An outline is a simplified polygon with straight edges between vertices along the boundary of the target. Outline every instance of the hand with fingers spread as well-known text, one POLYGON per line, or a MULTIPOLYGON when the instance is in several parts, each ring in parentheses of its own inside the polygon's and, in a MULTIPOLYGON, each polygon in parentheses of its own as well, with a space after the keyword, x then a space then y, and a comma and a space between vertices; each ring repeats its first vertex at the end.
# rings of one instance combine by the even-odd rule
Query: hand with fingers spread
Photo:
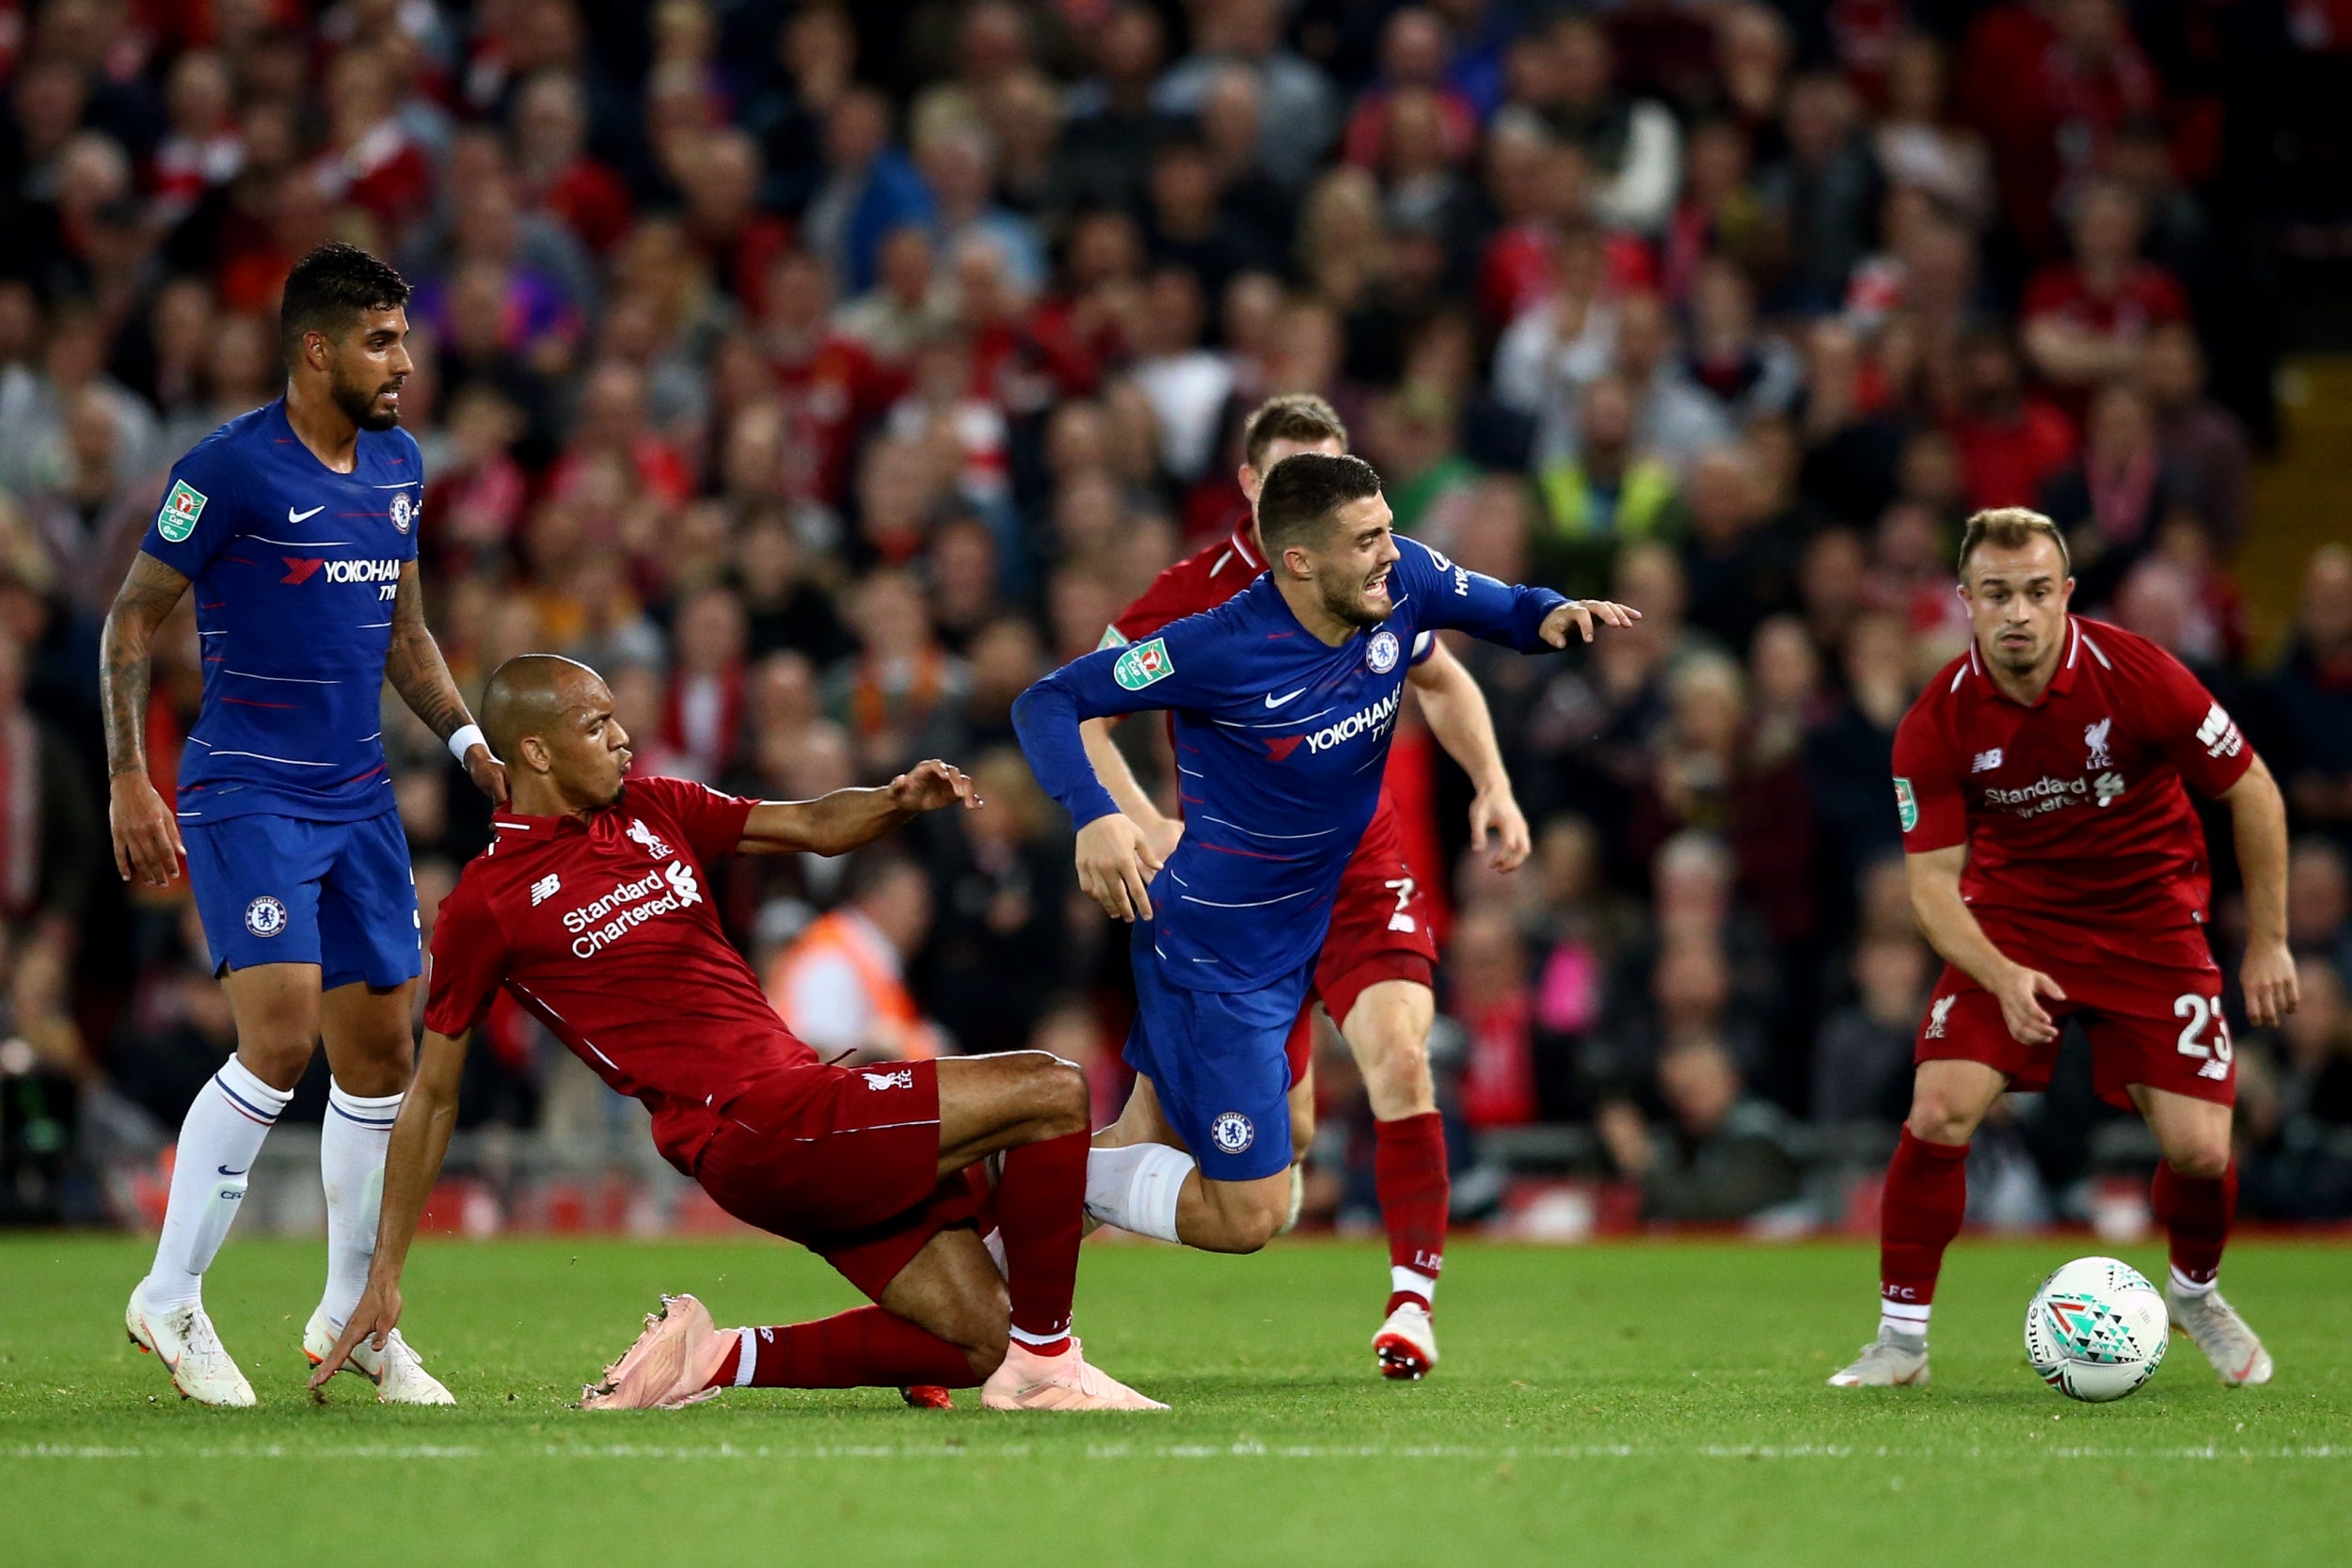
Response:
POLYGON ((2066 991, 2050 975, 2018 965, 2011 965, 1990 989, 1999 1003, 2005 1024, 2012 1037, 2022 1044, 2041 1046, 2058 1038, 2059 1029, 2040 1002, 2045 996, 2055 1001, 2067 1001, 2066 991))
POLYGON ((1641 612, 1612 601, 1595 599, 1591 600, 1572 600, 1554 609, 1541 626, 1540 636, 1553 648, 1566 647, 1569 628, 1573 625, 1585 643, 1593 642, 1596 623, 1624 628, 1641 619, 1641 612))
POLYGON ((982 804, 970 779, 955 767, 934 758, 923 761, 893 780, 888 787, 893 806, 914 814, 942 809, 961 801, 967 810, 979 808, 982 804))
POLYGON ((1114 918, 1123 922, 1153 918, 1147 886, 1164 863, 1151 847, 1141 828, 1125 816, 1114 812, 1089 823, 1076 836, 1075 862, 1080 888, 1114 918))
POLYGON ((147 886, 163 887, 178 877, 185 847, 174 816, 143 769, 116 773, 110 783, 109 820, 116 863, 124 881, 136 879, 147 886))

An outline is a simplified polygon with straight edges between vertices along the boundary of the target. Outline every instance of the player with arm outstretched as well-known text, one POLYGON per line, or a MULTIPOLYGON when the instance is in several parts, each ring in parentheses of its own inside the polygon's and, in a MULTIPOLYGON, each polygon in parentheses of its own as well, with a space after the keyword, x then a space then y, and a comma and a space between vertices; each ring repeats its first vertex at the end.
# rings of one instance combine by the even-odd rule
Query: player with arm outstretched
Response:
MULTIPOLYGON (((1426 897, 1406 856, 1399 816, 1385 788, 1341 880, 1310 990, 1287 1043, 1291 1070, 1292 1219, 1300 1195, 1299 1165, 1313 1135, 1312 1007, 1322 1003, 1359 1066, 1375 1121, 1375 1183, 1391 1257, 1391 1292, 1373 1345, 1383 1374, 1410 1379, 1424 1375, 1438 1360, 1431 1312, 1443 1250, 1450 1190, 1443 1133, 1428 1062, 1437 954, 1426 897)), ((1238 594, 1266 568, 1254 509, 1266 474, 1279 460, 1302 452, 1344 455, 1348 436, 1335 410, 1319 396, 1293 394, 1268 399, 1245 422, 1239 482, 1252 507, 1230 537, 1167 568, 1104 633, 1105 648, 1150 639, 1182 617, 1214 609, 1238 594)), ((1414 638, 1407 678, 1434 735, 1471 778, 1471 837, 1482 847, 1494 834, 1493 865, 1515 871, 1530 852, 1530 833, 1505 770, 1485 699, 1468 671, 1431 631, 1414 638)), ((1086 720, 1080 728, 1098 778, 1163 861, 1185 829, 1157 809, 1111 737, 1115 717, 1086 720)), ((1097 1148, 1177 1140, 1147 1081, 1140 1081, 1117 1123, 1096 1134, 1097 1148)))
POLYGON ((1977 1126, 2002 1092, 2047 1085, 2066 1020, 2078 1019, 2090 1039, 2099 1097, 2144 1116, 2161 1151, 2151 1200, 2169 1237, 2169 1311, 2230 1386, 2266 1383, 2273 1364, 2259 1339, 2214 1287, 2235 1202, 2231 1142, 2234 1060, 2209 931, 2210 866, 2189 789, 2230 809, 2250 928, 2239 978, 2249 1018, 2268 1026, 2295 1009, 2298 994, 2285 930, 2286 824, 2280 791, 2228 714, 2178 661, 2145 638, 2069 613, 2074 582, 2064 539, 2046 516, 2011 507, 1971 517, 1960 553, 1961 588, 1975 631, 1968 652, 1938 674, 1899 724, 1895 748, 1895 791, 1915 916, 1947 965, 1919 1030, 1913 1104, 1888 1173, 1883 1202, 1880 1335, 1832 1386, 1924 1385, 1929 1379, 1927 1328, 1942 1256, 1964 1217, 1966 1148, 1977 1126))
POLYGON ((1573 632, 1630 624, 1631 612, 1608 602, 1573 603, 1548 590, 1509 586, 1464 570, 1417 542, 1395 540, 1376 473, 1355 458, 1303 452, 1274 466, 1258 499, 1259 523, 1272 566, 1234 599, 1128 647, 1098 650, 1037 683, 1014 705, 1014 722, 1035 772, 1077 823, 1080 884, 1115 917, 1136 922, 1131 950, 1140 1008, 1124 1050, 1182 1144, 1097 1148, 1089 1162, 1088 1211, 1104 1223, 1211 1250, 1254 1252, 1283 1225, 1289 1204, 1288 1039, 1325 942, 1335 892, 1378 801, 1381 773, 1414 640, 1423 631, 1454 626, 1530 653, 1563 646, 1573 632), (1078 728, 1084 719, 1152 708, 1171 709, 1187 828, 1164 862, 1095 776, 1078 728))
MULTIPOLYGON (((153 1264, 125 1307, 131 1339, 161 1358, 183 1395, 214 1405, 250 1406, 255 1396, 203 1310, 200 1282, 240 1207, 254 1159, 323 1037, 334 1076, 320 1149, 327 1215, 328 1278, 300 1342, 313 1361, 333 1342, 363 1285, 376 1231, 376 1186, 413 1054, 409 989, 421 966, 413 879, 379 733, 386 679, 494 800, 504 799, 504 773, 473 724, 425 621, 416 557, 424 479, 418 443, 399 426, 401 388, 410 373, 405 281, 391 267, 346 245, 326 245, 297 262, 284 287, 279 333, 288 376, 284 396, 223 426, 183 456, 104 626, 101 673, 114 847, 120 875, 160 888, 179 875, 182 860, 237 1023, 237 1053, 199 1092, 181 1128, 167 1212, 153 1264), (181 762, 175 811, 150 780, 145 746, 153 635, 193 583, 202 662, 202 703, 181 762)), ((444 1403, 450 1397, 397 1338, 355 1359, 387 1402, 444 1403)))
POLYGON ((815 1250, 876 1304, 813 1323, 721 1332, 692 1296, 669 1297, 640 1338, 582 1396, 588 1409, 677 1407, 727 1386, 980 1386, 990 1408, 1164 1409, 1089 1366, 1069 1330, 1087 1183, 1089 1095, 1078 1068, 1041 1052, 851 1068, 825 1063, 780 1022, 704 892, 709 861, 727 854, 846 853, 926 811, 978 803, 956 768, 929 761, 881 789, 847 789, 809 802, 752 801, 675 779, 627 780, 630 742, 596 672, 555 655, 525 655, 495 671, 483 697, 484 726, 511 770, 512 804, 494 817, 495 841, 466 868, 437 918, 421 1062, 391 1134, 380 1236, 365 1293, 311 1381, 320 1386, 349 1354, 388 1342, 404 1309, 399 1278, 449 1143, 468 1040, 501 987, 612 1088, 647 1105, 660 1151, 737 1218, 815 1250), (980 1198, 965 1169, 1001 1155, 993 1203, 1006 1259, 1001 1276, 972 1225, 980 1198))

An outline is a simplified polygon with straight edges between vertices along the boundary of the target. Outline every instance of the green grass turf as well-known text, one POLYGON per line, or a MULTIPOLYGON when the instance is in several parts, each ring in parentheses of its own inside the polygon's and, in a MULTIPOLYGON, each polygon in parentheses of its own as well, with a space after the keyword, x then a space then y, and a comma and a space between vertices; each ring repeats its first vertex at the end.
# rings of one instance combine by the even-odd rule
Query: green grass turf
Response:
MULTIPOLYGON (((1386 1268, 1371 1246, 1301 1243, 1236 1260, 1133 1245, 1089 1250, 1078 1317, 1092 1358, 1176 1408, 1166 1417, 1019 1417, 908 1412, 888 1391, 737 1393, 684 1412, 588 1417, 566 1407, 584 1379, 626 1344, 659 1290, 697 1291, 724 1323, 804 1319, 850 1305, 850 1291, 811 1258, 780 1244, 427 1243, 411 1261, 406 1331, 461 1401, 456 1410, 380 1409, 354 1377, 313 1403, 295 1343, 323 1267, 319 1245, 232 1241, 207 1286, 208 1305, 262 1396, 258 1412, 215 1412, 183 1403, 119 1332, 121 1304, 148 1252, 131 1241, 20 1236, 0 1241, 0 1564, 644 1564, 1474 1563, 1968 1563, 2097 1558, 2308 1565, 2352 1560, 2352 1253, 2315 1244, 2234 1247, 2227 1282, 2274 1350, 2280 1372, 2267 1389, 2224 1391, 2185 1340, 2137 1396, 2103 1408, 2064 1402, 2023 1365, 2019 1323, 2030 1288, 2084 1243, 1961 1245, 1944 1275, 1933 1389, 1836 1393, 1821 1382, 1873 1328, 1872 1254, 1855 1246, 1624 1245, 1557 1251, 1457 1244, 1443 1288, 1444 1366, 1422 1386, 1380 1383, 1367 1353, 1386 1268)), ((2135 1248, 2130 1260, 2153 1275, 2162 1256, 2135 1248)))

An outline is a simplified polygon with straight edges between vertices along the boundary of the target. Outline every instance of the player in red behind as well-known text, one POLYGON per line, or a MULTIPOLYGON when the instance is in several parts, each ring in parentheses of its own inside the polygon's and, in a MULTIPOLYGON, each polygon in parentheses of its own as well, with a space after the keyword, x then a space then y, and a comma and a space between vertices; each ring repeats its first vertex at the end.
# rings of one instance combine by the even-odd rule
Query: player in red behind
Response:
POLYGON ((660 1150, 738 1219, 808 1245, 876 1303, 818 1323, 720 1332, 692 1296, 669 1297, 634 1346, 582 1395, 587 1409, 675 1407, 734 1386, 979 1386, 990 1408, 1164 1409, 1088 1366, 1068 1326, 1083 1222, 1089 1103, 1080 1070, 1043 1052, 850 1068, 823 1063, 778 1021, 748 964, 725 939, 704 888, 707 862, 723 854, 844 853, 930 810, 979 803, 955 768, 927 761, 881 790, 844 790, 809 802, 747 801, 675 779, 626 780, 631 752, 605 683, 588 667, 549 655, 526 655, 501 665, 486 686, 480 721, 510 780, 510 807, 493 818, 498 834, 442 904, 434 936, 424 1043, 414 1084, 390 1136, 376 1250, 365 1294, 311 1384, 319 1387, 365 1337, 380 1347, 402 1315, 401 1270, 452 1133, 467 1040, 501 986, 612 1087, 647 1104, 660 1150), (1006 1259, 1001 1276, 971 1224, 978 1203, 965 1168, 1002 1154, 993 1202, 1006 1259))
POLYGON ((2153 643, 2122 629, 2070 615, 2071 564, 2063 538, 2046 516, 2011 507, 1972 516, 1960 553, 1961 592, 1974 626, 1973 645, 1932 681, 1897 732, 1894 782, 1914 910, 1930 942, 1948 961, 1920 1030, 1912 1108, 1888 1171, 1883 1206, 1881 1333, 1833 1386, 1927 1384, 1927 1325, 1943 1253, 1963 1221, 1966 1146, 1981 1118, 2006 1089, 2039 1090, 2049 1082, 2065 1020, 2078 1018, 2090 1040, 2100 1098, 2140 1111, 2162 1150, 2151 1199, 2169 1236, 2169 1313, 2232 1386, 2268 1382, 2273 1363, 2257 1337, 2214 1288, 2234 1206, 2233 1051, 2208 933, 2210 880, 2205 841, 2185 789, 2226 802, 2232 815, 2250 930, 2239 978, 2249 1018, 2268 1026, 2297 1006, 2285 922, 2286 821, 2279 789, 2225 711, 2183 666, 2153 643))
MULTIPOLYGON (((1290 1038, 1292 1130, 1295 1157, 1302 1158, 1314 1132, 1311 1008, 1321 1002, 1359 1063, 1375 1122, 1375 1183, 1391 1254, 1391 1290, 1374 1348, 1384 1376, 1418 1380, 1438 1362, 1431 1311, 1442 1258, 1450 1189, 1443 1135, 1426 1053, 1434 1006, 1435 945, 1426 901, 1406 856, 1397 813, 1385 792, 1338 889, 1311 993, 1290 1038)), ((1248 418, 1239 482, 1253 508, 1229 538, 1168 567, 1104 635, 1105 647, 1148 639, 1180 618, 1215 609, 1247 588, 1266 567, 1253 510, 1263 479, 1279 460, 1303 452, 1345 455, 1347 431, 1328 403, 1311 394, 1269 398, 1248 418)), ((1502 764, 1488 709, 1470 673, 1432 636, 1412 649, 1410 680, 1433 734, 1470 776, 1475 791, 1470 817, 1473 842, 1484 847, 1492 832, 1496 869, 1514 871, 1531 852, 1530 832, 1502 764)), ((1157 810, 1110 737, 1113 720, 1088 720, 1080 728, 1098 778, 1164 861, 1184 827, 1157 810)), ((1152 1084, 1141 1079, 1119 1122, 1097 1136, 1097 1180, 1105 1176, 1104 1149, 1182 1144, 1162 1117, 1152 1084)), ((1293 1221, 1300 1189, 1294 1164, 1293 1221)))

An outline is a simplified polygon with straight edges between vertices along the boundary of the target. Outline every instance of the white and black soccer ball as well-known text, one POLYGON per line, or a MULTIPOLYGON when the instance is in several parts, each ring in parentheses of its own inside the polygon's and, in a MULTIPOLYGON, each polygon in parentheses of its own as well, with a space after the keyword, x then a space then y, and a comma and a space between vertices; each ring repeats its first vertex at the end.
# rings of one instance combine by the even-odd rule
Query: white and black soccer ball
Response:
POLYGON ((2089 1256, 2070 1262, 2050 1275, 2034 1293, 2026 1316, 2025 1338, 2029 1361, 2044 1382, 2071 1398, 2087 1402, 2107 1402, 2124 1398, 2144 1385, 2162 1363, 2169 1344, 2169 1316, 2162 1295, 2144 1276, 2120 1259, 2089 1256))

